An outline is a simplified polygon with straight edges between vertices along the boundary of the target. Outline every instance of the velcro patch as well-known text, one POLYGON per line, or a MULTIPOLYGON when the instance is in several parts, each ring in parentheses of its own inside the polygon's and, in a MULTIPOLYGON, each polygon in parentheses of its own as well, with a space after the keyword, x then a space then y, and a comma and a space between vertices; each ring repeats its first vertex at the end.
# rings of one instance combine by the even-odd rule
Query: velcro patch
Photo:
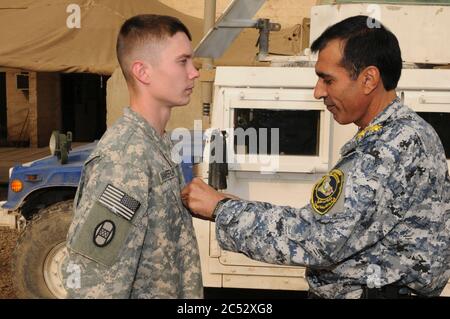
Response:
POLYGON ((69 247, 76 252, 103 265, 110 266, 117 260, 122 249, 130 232, 135 228, 130 222, 112 212, 102 204, 95 202, 91 210, 87 212, 87 216, 85 220, 76 231, 69 243, 69 247))
POLYGON ((94 233, 93 240, 95 245, 99 247, 104 247, 108 245, 112 240, 114 238, 115 232, 115 225, 113 221, 109 220, 104 220, 96 226, 94 233))
POLYGON ((139 208, 140 206, 140 202, 125 193, 119 189, 109 184, 108 184, 99 199, 99 202, 116 214, 121 216, 127 220, 130 221, 139 208))
POLYGON ((341 194, 344 183, 344 173, 338 169, 334 169, 327 174, 328 175, 323 176, 319 182, 314 186, 312 194, 311 203, 314 210, 321 215, 326 214, 335 204, 339 198, 341 194))
POLYGON ((171 179, 175 177, 175 175, 173 171, 173 168, 169 168, 169 169, 164 170, 159 173, 160 178, 161 182, 161 183, 165 183, 166 181, 171 179))

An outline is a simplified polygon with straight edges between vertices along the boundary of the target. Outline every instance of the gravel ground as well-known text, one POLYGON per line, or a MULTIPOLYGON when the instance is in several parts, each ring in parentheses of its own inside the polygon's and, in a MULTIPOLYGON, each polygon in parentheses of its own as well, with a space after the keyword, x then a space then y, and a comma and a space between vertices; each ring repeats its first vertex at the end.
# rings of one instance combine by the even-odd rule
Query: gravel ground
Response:
POLYGON ((17 231, 9 229, 10 228, 0 227, 0 299, 12 299, 16 298, 13 287, 11 279, 11 255, 16 243, 18 235, 17 231))
MULTIPOLYGON (((9 229, 10 228, 0 227, 0 299, 12 299, 17 297, 15 296, 11 279, 11 258, 12 252, 15 246, 18 236, 17 231, 9 229)), ((3 184, 0 184, 0 201, 6 200, 7 196, 7 185, 3 184)))

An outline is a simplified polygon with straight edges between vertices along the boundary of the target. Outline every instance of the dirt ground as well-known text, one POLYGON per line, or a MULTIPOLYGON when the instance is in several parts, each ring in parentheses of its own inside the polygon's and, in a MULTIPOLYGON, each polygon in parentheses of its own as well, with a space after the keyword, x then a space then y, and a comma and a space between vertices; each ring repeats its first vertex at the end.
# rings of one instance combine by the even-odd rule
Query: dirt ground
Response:
POLYGON ((17 231, 9 229, 10 228, 0 227, 0 299, 11 299, 16 298, 12 285, 10 267, 11 269, 11 255, 16 243, 18 234, 17 235, 17 231))
MULTIPOLYGON (((11 278, 11 255, 16 243, 18 235, 17 231, 9 229, 10 228, 0 227, 0 299, 9 299, 16 298, 13 288, 11 278)), ((7 185, 3 184, 0 184, 0 201, 6 200, 7 194, 7 185)))

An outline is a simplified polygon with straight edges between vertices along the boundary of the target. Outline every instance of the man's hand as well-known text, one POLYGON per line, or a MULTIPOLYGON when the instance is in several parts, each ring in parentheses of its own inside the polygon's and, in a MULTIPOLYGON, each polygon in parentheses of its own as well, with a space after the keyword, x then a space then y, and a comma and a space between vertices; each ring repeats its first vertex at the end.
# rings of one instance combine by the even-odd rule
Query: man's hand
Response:
POLYGON ((185 206, 189 209, 196 214, 206 218, 211 219, 212 218, 212 214, 218 202, 222 199, 228 197, 233 197, 222 193, 216 191, 216 190, 205 183, 199 178, 194 178, 193 181, 184 187, 181 193, 182 200, 185 206))

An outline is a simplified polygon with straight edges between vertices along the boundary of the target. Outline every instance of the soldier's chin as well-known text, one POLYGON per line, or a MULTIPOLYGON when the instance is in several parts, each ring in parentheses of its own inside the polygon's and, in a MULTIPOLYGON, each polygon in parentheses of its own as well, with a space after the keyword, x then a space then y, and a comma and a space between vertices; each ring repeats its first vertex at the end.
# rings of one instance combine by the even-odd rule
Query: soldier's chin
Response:
POLYGON ((176 102, 172 107, 178 107, 187 106, 185 105, 189 104, 190 100, 190 97, 189 97, 185 99, 184 99, 181 101, 176 102))
POLYGON ((336 113, 332 113, 334 120, 338 123, 342 125, 348 124, 348 122, 337 114, 336 113))
POLYGON ((341 125, 347 125, 352 123, 354 122, 345 119, 341 119, 335 116, 334 115, 334 120, 341 125))

